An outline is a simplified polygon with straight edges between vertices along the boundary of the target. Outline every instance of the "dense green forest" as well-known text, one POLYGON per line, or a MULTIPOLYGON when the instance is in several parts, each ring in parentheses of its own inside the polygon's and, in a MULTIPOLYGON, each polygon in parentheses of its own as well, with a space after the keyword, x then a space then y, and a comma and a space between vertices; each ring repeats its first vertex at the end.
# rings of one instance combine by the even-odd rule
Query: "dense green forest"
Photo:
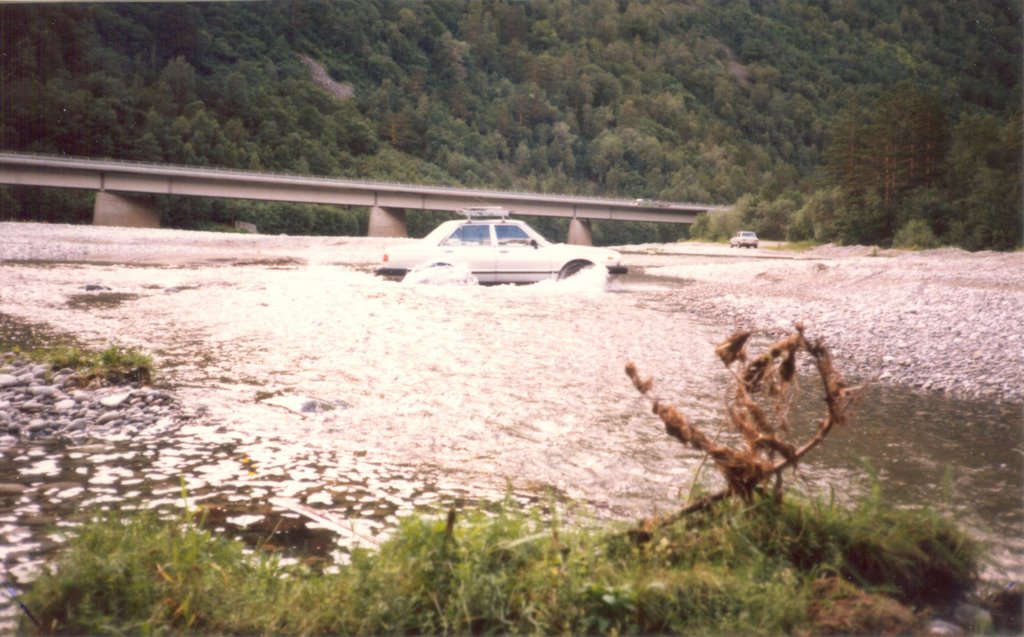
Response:
MULTIPOLYGON (((1022 242, 1021 5, 997 0, 751 0, 720 3, 703 0, 285 0, 260 3, 0 5, 0 149, 474 187, 735 205, 733 212, 702 220, 691 228, 695 236, 718 238, 742 226, 769 238, 904 245, 1012 249, 1022 242)), ((354 234, 365 229, 366 210, 180 198, 161 203, 164 225, 187 227, 245 219, 269 232, 354 234)), ((0 218, 82 222, 91 215, 91 193, 6 187, 0 190, 0 218)), ((595 226, 595 241, 606 243, 675 239, 680 226, 608 223, 595 226)), ((416 233, 431 217, 409 215, 416 233)))

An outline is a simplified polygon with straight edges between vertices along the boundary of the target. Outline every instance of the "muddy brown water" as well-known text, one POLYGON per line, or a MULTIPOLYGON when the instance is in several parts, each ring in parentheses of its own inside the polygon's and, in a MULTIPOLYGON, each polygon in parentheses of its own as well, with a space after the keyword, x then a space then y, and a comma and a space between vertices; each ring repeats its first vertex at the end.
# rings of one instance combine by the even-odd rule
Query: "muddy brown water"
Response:
MULTIPOLYGON (((67 337, 99 349, 112 343, 153 353, 160 371, 157 383, 175 390, 193 417, 171 436, 129 435, 79 441, 21 441, 0 450, 0 485, 21 485, 0 490, 0 556, 5 584, 21 587, 85 512, 110 508, 202 506, 212 527, 292 549, 296 559, 343 562, 348 547, 380 541, 404 514, 498 501, 509 495, 527 503, 554 497, 580 504, 597 519, 627 520, 675 509, 692 484, 701 460, 667 437, 622 371, 628 360, 656 378, 656 394, 676 402, 692 420, 716 428, 730 379, 712 350, 730 331, 663 301, 681 282, 628 276, 608 283, 599 271, 572 280, 517 287, 406 285, 375 278, 367 269, 325 262, 267 267, 263 264, 125 268, 112 265, 5 264, 1 332, 6 343, 67 337), (329 514, 341 527, 328 530, 292 512, 303 507, 329 514), (103 285, 93 302, 85 285, 103 285), (311 400, 316 412, 300 411, 311 400)), ((1002 580, 1024 576, 1022 405, 960 401, 877 385, 860 407, 853 427, 835 432, 788 483, 813 495, 851 500, 864 491, 873 473, 890 499, 906 506, 933 506, 951 514, 992 546, 986 575, 1002 580)), ((812 379, 807 380, 803 410, 816 410, 812 379)), ((715 489, 713 473, 705 469, 699 478, 715 489)))

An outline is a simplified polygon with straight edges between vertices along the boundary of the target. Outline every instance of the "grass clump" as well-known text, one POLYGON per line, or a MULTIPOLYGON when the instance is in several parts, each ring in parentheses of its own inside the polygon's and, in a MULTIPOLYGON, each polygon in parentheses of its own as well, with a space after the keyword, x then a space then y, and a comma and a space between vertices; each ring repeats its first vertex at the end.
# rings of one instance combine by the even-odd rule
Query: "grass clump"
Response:
MULTIPOLYGON (((932 512, 892 509, 873 496, 852 509, 787 497, 726 500, 696 514, 654 528, 643 540, 617 529, 566 527, 553 515, 507 504, 495 514, 478 511, 437 517, 418 515, 403 520, 393 537, 375 550, 357 550, 337 573, 324 573, 301 566, 283 566, 275 556, 246 550, 242 543, 209 534, 189 519, 164 520, 146 512, 123 520, 106 517, 81 527, 62 554, 33 584, 23 600, 40 621, 39 632, 57 634, 189 633, 202 634, 466 634, 511 633, 556 634, 694 633, 709 634, 873 634, 916 626, 924 609, 967 591, 973 584, 978 548, 951 524, 932 512)), ((35 630, 26 618, 22 630, 35 630)))
POLYGON ((198 630, 206 632, 254 630, 242 616, 234 617, 229 610, 241 601, 275 597, 283 581, 277 563, 273 558, 253 559, 244 553, 244 544, 213 536, 193 525, 159 519, 154 513, 145 512, 124 520, 109 516, 92 521, 79 529, 62 555, 56 575, 45 574, 36 581, 25 603, 37 618, 42 633, 107 634, 146 634, 198 630))
POLYGON ((155 367, 151 357, 133 348, 124 349, 113 344, 101 351, 91 351, 72 346, 59 346, 34 350, 28 355, 34 360, 50 364, 53 370, 74 369, 79 382, 83 385, 95 380, 115 384, 121 384, 127 382, 151 383, 155 367))

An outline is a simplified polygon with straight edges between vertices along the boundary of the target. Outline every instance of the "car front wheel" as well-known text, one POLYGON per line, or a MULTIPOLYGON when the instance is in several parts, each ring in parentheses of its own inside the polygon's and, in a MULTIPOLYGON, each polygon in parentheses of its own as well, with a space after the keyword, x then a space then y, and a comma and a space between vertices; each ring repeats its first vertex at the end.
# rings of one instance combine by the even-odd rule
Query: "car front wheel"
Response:
POLYGON ((578 260, 577 261, 573 261, 565 265, 561 270, 558 276, 558 280, 563 280, 573 276, 585 268, 592 267, 594 264, 588 261, 578 260))

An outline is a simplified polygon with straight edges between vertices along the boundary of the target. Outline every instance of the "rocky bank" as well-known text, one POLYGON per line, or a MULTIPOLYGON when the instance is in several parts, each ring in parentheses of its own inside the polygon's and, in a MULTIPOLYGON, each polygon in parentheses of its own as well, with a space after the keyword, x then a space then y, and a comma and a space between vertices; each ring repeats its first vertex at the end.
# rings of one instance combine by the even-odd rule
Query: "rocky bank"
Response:
POLYGON ((180 414, 179 405, 171 392, 133 384, 109 386, 82 383, 73 369, 52 370, 52 365, 30 361, 11 352, 0 357, 0 449, 22 439, 36 440, 48 437, 61 437, 80 442, 92 437, 130 436, 150 428, 166 429, 176 424, 180 414))
POLYGON ((635 253, 649 274, 690 280, 692 284, 670 294, 671 301, 711 322, 770 333, 789 331, 795 321, 805 322, 810 334, 824 336, 847 376, 970 399, 1024 402, 1024 253, 969 253, 951 248, 919 252, 884 251, 872 248, 826 246, 803 254, 763 250, 761 257, 732 255, 720 248, 716 252, 687 250, 685 245, 664 247, 640 246, 635 253))

